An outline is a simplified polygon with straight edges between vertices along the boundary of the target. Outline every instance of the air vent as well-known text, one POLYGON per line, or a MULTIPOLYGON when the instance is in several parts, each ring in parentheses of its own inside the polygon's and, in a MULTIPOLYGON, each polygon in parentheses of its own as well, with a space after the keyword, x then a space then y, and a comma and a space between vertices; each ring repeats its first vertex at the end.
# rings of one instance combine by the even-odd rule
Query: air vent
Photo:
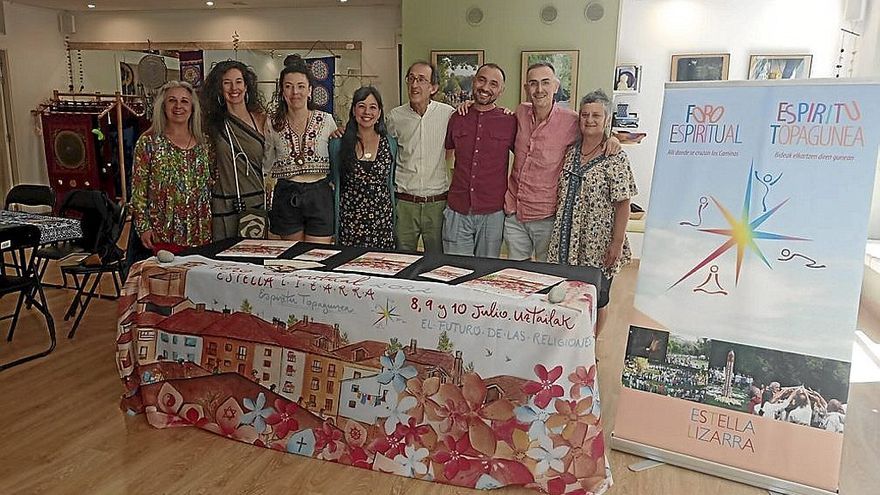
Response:
POLYGON ((601 3, 597 1, 598 2, 590 2, 586 7, 584 12, 585 16, 588 21, 595 22, 601 20, 604 16, 605 12, 605 8, 601 3))
POLYGON ((558 15, 558 11, 556 7, 552 5, 546 5, 541 9, 540 14, 541 21, 547 24, 551 24, 556 21, 558 15))
POLYGON ((471 7, 466 14, 466 20, 468 24, 472 26, 476 26, 482 23, 484 19, 484 13, 482 9, 478 7, 471 7))

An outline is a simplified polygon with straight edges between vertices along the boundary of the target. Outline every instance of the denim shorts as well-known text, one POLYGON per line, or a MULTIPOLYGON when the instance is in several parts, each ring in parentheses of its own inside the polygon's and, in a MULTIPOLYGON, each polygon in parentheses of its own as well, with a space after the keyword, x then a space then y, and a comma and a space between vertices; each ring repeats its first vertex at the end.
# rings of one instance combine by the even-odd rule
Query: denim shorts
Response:
POLYGON ((283 179, 279 179, 274 189, 272 207, 269 213, 270 231, 278 235, 285 236, 304 231, 306 235, 317 237, 333 236, 334 230, 334 198, 329 177, 315 182, 303 183, 283 179))

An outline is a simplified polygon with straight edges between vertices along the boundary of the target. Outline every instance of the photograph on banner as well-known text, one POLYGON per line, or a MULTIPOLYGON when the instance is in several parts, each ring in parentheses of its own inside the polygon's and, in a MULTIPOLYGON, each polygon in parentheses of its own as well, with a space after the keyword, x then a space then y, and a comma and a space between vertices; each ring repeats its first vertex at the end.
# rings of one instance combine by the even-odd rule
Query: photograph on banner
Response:
POLYGON ((849 363, 703 338, 695 339, 637 326, 630 326, 622 383, 630 388, 724 408, 778 420, 843 433, 848 391, 849 363))

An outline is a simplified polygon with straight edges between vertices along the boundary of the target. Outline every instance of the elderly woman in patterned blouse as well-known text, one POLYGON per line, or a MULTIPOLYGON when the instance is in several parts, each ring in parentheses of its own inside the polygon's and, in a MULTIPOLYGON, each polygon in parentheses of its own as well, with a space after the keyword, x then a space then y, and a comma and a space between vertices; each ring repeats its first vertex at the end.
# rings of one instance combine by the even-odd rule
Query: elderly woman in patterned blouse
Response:
POLYGON ((563 264, 595 267, 602 270, 602 282, 599 288, 597 335, 604 325, 612 278, 631 260, 631 253, 625 231, 630 209, 630 199, 637 194, 637 189, 626 153, 622 151, 615 155, 605 155, 603 151, 611 118, 611 99, 601 90, 596 90, 583 97, 579 105, 581 140, 568 148, 558 188, 559 202, 547 260, 563 264))
POLYGON ((185 82, 170 81, 161 88, 155 97, 151 127, 138 139, 135 149, 132 195, 134 225, 143 245, 155 253, 162 249, 177 253, 188 247, 200 246, 212 242, 211 188, 213 184, 212 171, 213 157, 201 129, 201 117, 198 98, 192 86, 185 82))

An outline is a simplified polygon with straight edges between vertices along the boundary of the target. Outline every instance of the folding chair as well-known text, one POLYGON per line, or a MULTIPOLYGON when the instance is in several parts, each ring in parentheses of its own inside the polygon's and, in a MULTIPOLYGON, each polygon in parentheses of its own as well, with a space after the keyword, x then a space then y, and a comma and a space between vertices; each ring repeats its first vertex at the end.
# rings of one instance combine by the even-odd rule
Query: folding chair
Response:
MULTIPOLYGON (((92 190, 76 189, 69 192, 65 197, 58 211, 59 216, 68 218, 76 216, 80 218, 84 237, 78 240, 61 242, 39 248, 36 252, 38 274, 42 280, 45 275, 50 261, 59 261, 73 255, 84 253, 88 247, 93 246, 96 242, 95 238, 97 231, 96 225, 100 223, 101 218, 94 218, 95 195, 100 195, 105 193, 92 190)), ((62 272, 62 285, 43 284, 47 287, 58 288, 68 288, 67 276, 62 272)))
POLYGON ((33 256, 26 264, 26 250, 36 248, 39 244, 40 232, 38 227, 30 225, 6 225, 0 224, 0 239, 5 250, 14 250, 23 262, 24 268, 19 275, 8 276, 4 273, 0 275, 0 298, 9 294, 19 294, 14 313, 0 318, 12 320, 7 336, 7 341, 11 341, 13 337, 23 303, 27 300, 29 307, 33 307, 42 313, 46 321, 50 342, 49 347, 41 352, 20 358, 8 363, 0 364, 0 371, 10 368, 47 355, 56 347, 56 337, 53 319, 49 311, 45 295, 36 272, 36 266, 33 256))
POLYGON ((71 318, 76 317, 67 338, 73 338, 80 322, 84 315, 90 302, 94 297, 99 296, 98 289, 100 282, 105 274, 109 273, 112 278, 116 291, 116 299, 121 293, 122 274, 125 269, 125 252, 117 246, 124 230, 128 210, 124 205, 118 212, 112 211, 110 220, 114 223, 108 226, 113 232, 112 236, 105 239, 109 246, 104 247, 98 246, 98 250, 92 253, 100 256, 100 263, 96 264, 87 263, 96 256, 91 256, 73 265, 63 265, 61 269, 63 274, 72 276, 75 285, 76 293, 65 314, 64 320, 67 321, 71 318))
MULTIPOLYGON (((4 209, 11 210, 13 205, 33 207, 46 207, 50 210, 42 213, 53 213, 56 200, 56 196, 53 188, 47 185, 27 184, 20 184, 11 188, 7 193, 4 204, 4 209)), ((15 249, 11 252, 12 260, 11 266, 15 268, 18 275, 21 275, 21 269, 23 268, 24 262, 19 263, 15 249)), ((5 272, 6 266, 5 257, 0 257, 0 271, 5 272)))

